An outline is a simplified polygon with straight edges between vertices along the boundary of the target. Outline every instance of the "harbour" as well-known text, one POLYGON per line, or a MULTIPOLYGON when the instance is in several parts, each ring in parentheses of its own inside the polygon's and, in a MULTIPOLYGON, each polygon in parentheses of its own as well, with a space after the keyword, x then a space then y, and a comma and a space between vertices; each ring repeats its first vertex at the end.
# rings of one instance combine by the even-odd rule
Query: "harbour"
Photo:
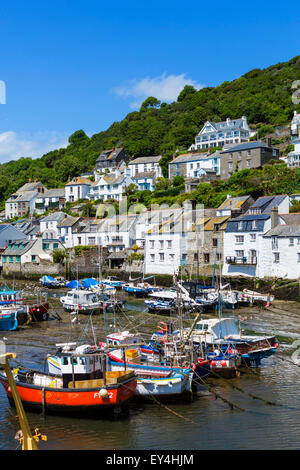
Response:
MULTIPOLYGON (((181 402, 158 404, 153 399, 142 403, 130 402, 128 416, 122 419, 66 416, 26 412, 31 428, 38 426, 47 436, 47 441, 40 445, 40 449, 120 449, 204 449, 248 449, 299 448, 299 412, 297 395, 299 367, 290 358, 297 348, 293 344, 300 336, 298 303, 292 302, 274 301, 269 308, 247 307, 235 309, 235 315, 244 319, 243 327, 246 332, 271 333, 280 337, 277 353, 263 360, 259 367, 242 369, 240 376, 228 380, 211 376, 206 379, 200 391, 193 394, 193 399, 186 403, 181 402), (234 404, 233 410, 229 403, 234 404)), ((85 341, 93 341, 92 332, 84 329, 88 318, 84 315, 79 315, 79 323, 70 322, 70 313, 62 311, 59 297, 64 291, 48 291, 50 320, 21 326, 17 330, 4 332, 7 350, 17 352, 17 362, 33 368, 43 369, 45 356, 55 350, 56 343, 67 343, 86 334, 85 341), (57 311, 61 320, 51 314, 57 311)), ((126 301, 126 308, 118 314, 119 322, 149 337, 157 327, 158 322, 170 320, 170 316, 158 315, 147 313, 143 299, 119 293, 120 298, 126 301)), ((0 449, 15 449, 18 445, 14 437, 19 428, 14 409, 9 406, 5 392, 1 386, 0 392, 1 410, 0 449)), ((103 341, 107 334, 103 313, 93 316, 94 333, 98 341, 103 341)), ((186 325, 191 324, 192 319, 188 316, 183 319, 186 325)))

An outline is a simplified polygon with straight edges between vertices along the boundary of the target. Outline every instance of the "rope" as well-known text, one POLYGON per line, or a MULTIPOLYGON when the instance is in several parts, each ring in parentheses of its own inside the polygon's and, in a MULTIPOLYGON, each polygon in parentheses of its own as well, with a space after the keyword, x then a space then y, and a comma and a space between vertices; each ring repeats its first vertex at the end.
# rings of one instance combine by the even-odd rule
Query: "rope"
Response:
MULTIPOLYGON (((196 376, 200 379, 204 386, 214 395, 215 395, 216 399, 219 398, 223 401, 230 406, 231 410, 235 408, 241 411, 246 411, 246 410, 236 405, 215 392, 199 375, 195 372, 194 372, 196 376)), ((195 383, 198 383, 196 382, 198 381, 194 380, 195 383)))

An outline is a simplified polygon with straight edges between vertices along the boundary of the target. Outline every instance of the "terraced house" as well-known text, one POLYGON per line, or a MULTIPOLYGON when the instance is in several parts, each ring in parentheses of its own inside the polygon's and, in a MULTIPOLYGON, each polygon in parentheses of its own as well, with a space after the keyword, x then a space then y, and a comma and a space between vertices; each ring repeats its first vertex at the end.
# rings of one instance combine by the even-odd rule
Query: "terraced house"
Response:
POLYGON ((172 179, 176 176, 182 176, 185 178, 198 178, 202 175, 207 171, 213 171, 217 177, 220 173, 220 155, 218 151, 214 153, 189 153, 180 155, 176 157, 168 164, 169 174, 169 179, 173 180, 172 179))
POLYGON ((36 199, 45 192, 46 188, 41 182, 35 181, 36 182, 29 181, 20 188, 6 201, 5 206, 5 215, 6 219, 11 219, 15 217, 24 217, 27 213, 31 214, 34 212, 36 199))

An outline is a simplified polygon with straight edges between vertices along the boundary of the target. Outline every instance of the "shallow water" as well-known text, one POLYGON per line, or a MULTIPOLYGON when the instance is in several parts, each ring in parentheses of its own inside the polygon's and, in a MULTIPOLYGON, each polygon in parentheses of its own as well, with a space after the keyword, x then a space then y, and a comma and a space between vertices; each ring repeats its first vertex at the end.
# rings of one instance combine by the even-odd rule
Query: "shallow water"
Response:
MULTIPOLYGON (((300 449, 300 439, 299 367, 279 357, 290 359, 293 349, 291 345, 280 345, 277 354, 265 360, 259 369, 246 370, 239 378, 225 381, 209 379, 218 394, 237 405, 246 411, 231 410, 228 405, 207 391, 199 392, 192 403, 180 404, 168 404, 168 408, 151 403, 130 405, 130 416, 126 419, 120 420, 71 418, 47 415, 45 421, 40 414, 27 413, 31 427, 38 425, 43 434, 47 434, 48 440, 39 444, 39 449, 179 449, 300 449), (248 392, 278 404, 272 406, 248 396, 248 392), (234 384, 243 389, 245 394, 233 389, 230 384, 234 384)), ((52 320, 21 328, 14 332, 2 332, 7 339, 7 350, 17 352, 17 360, 27 366, 43 367, 44 354, 54 351, 55 343, 70 341, 81 337, 87 342, 93 339, 93 333, 99 341, 105 337, 105 323, 102 315, 93 319, 94 332, 85 333, 85 327, 88 317, 80 316, 80 324, 71 324, 70 315, 58 310, 64 321, 52 320)), ((242 315, 247 317, 243 327, 259 332, 277 333, 281 335, 300 338, 300 306, 286 312, 286 316, 272 311, 249 309, 243 310, 242 315)), ((15 449, 18 444, 13 438, 19 427, 14 408, 9 407, 5 392, 0 387, 0 449, 15 449)), ((128 307, 133 307, 136 313, 128 312, 118 318, 108 317, 108 324, 117 323, 124 328, 134 326, 144 333, 150 333, 154 329, 158 319, 142 313, 144 309, 143 301, 128 298, 128 307)), ((52 298, 53 308, 57 309, 59 304, 52 298)))

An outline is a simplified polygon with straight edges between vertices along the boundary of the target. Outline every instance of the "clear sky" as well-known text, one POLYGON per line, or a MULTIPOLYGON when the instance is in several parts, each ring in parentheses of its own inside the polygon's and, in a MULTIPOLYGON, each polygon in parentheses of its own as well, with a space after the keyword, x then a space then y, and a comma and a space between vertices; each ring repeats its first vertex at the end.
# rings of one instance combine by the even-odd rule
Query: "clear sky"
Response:
POLYGON ((68 136, 77 129, 83 129, 89 135, 106 129, 112 122, 120 120, 129 112, 137 108, 145 98, 152 95, 164 101, 173 101, 186 83, 197 87, 218 85, 226 80, 232 80, 254 68, 263 68, 276 63, 286 61, 300 53, 299 42, 300 10, 295 2, 258 1, 246 2, 213 2, 166 0, 114 2, 87 0, 50 0, 15 0, 0 6, 0 32, 1 46, 0 69, 0 103, 4 85, 6 89, 6 103, 0 105, 0 162, 24 156, 36 157, 51 149, 66 145, 68 136))

